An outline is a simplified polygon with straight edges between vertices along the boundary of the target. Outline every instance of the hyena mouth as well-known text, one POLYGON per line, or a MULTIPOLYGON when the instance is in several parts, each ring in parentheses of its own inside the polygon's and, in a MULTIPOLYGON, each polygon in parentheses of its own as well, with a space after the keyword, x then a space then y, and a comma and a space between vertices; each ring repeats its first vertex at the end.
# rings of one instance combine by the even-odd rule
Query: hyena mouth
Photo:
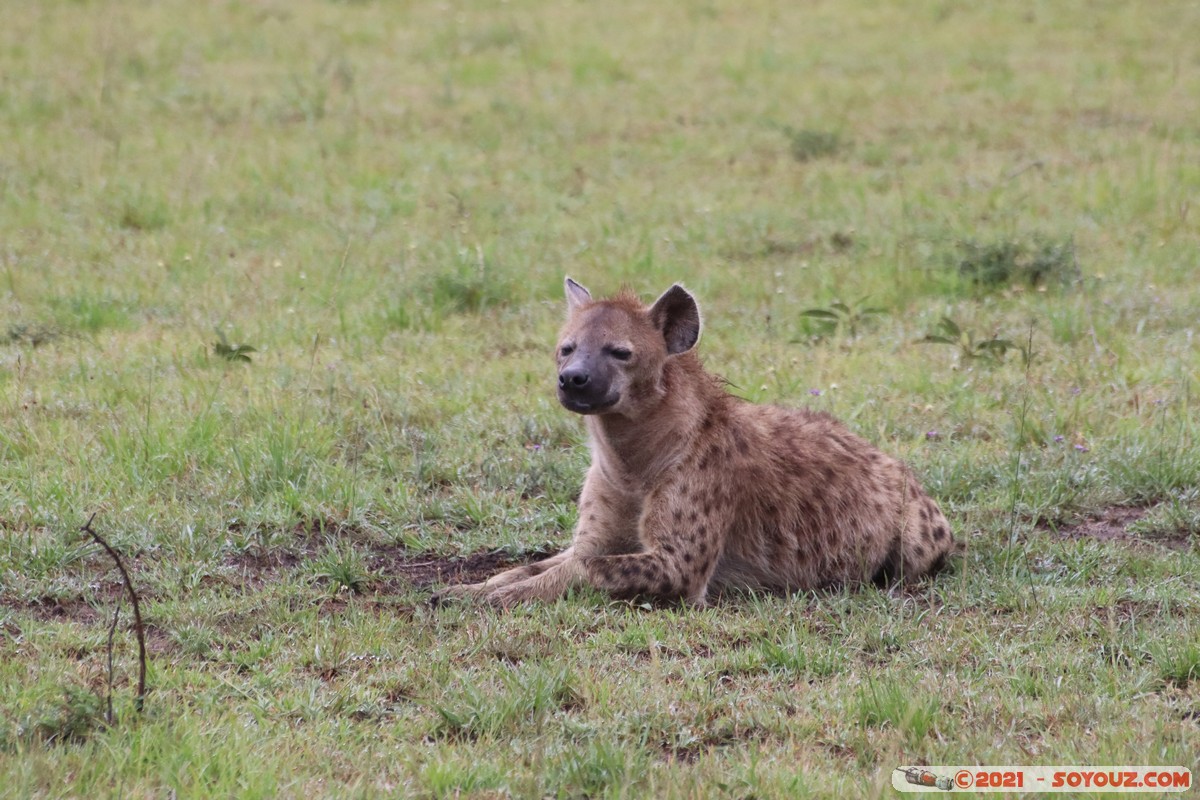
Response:
POLYGON ((620 395, 608 396, 593 400, 585 401, 581 399, 560 393, 559 397, 560 403, 568 410, 583 415, 596 414, 601 413, 616 405, 620 398, 620 395))

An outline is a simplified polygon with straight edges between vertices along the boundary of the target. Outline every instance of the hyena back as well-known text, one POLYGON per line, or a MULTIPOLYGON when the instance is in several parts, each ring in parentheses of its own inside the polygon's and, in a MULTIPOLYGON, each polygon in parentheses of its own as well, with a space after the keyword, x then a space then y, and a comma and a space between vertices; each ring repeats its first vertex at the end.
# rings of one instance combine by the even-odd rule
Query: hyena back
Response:
POLYGON ((449 587, 437 595, 476 595, 502 607, 528 599, 552 599, 586 583, 620 597, 645 596, 703 604, 711 592, 726 587, 796 590, 869 582, 912 581, 938 570, 957 547, 945 517, 905 464, 881 452, 825 413, 749 403, 727 394, 720 380, 705 371, 694 351, 700 332, 700 313, 693 296, 676 284, 648 308, 628 292, 600 302, 567 278, 568 317, 557 348, 558 398, 565 408, 585 416, 593 458, 580 496, 578 525, 571 546, 551 559, 500 573, 484 583, 449 587))

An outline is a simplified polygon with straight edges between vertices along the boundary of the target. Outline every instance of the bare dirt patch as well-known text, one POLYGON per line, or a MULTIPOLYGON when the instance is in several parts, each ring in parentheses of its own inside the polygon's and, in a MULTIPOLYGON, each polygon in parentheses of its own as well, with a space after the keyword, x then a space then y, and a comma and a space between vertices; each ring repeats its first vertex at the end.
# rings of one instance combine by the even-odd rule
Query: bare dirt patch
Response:
POLYGON ((1141 507, 1126 507, 1118 506, 1103 509, 1099 514, 1076 523, 1058 528, 1058 534, 1066 538, 1076 539, 1089 538, 1104 541, 1134 538, 1138 538, 1129 532, 1129 526, 1144 517, 1149 509, 1141 507))
POLYGON ((1074 540, 1089 539, 1137 545, 1156 546, 1173 550, 1187 550, 1191 545, 1191 537, 1184 533, 1174 536, 1144 536, 1130 530, 1131 526, 1152 511, 1152 507, 1130 506, 1111 506, 1076 523, 1057 527, 1052 530, 1060 537, 1074 540))
POLYGON ((298 568, 307 560, 317 555, 331 540, 347 541, 365 555, 367 568, 379 578, 375 586, 384 591, 402 584, 422 588, 436 584, 479 582, 504 569, 542 559, 554 554, 551 550, 537 549, 519 553, 499 550, 458 556, 442 556, 426 553, 415 553, 400 545, 381 544, 364 531, 334 522, 315 522, 309 521, 293 526, 294 546, 275 549, 257 549, 237 553, 224 558, 225 565, 236 569, 250 585, 256 585, 278 573, 298 568))
POLYGON ((263 572, 294 568, 302 562, 302 556, 289 551, 271 551, 245 551, 226 557, 226 564, 247 572, 263 572))
POLYGON ((41 621, 92 623, 101 619, 101 612, 81 597, 56 597, 52 598, 42 598, 29 602, 12 604, 13 607, 29 613, 36 620, 41 621))
POLYGON ((548 557, 553 553, 541 551, 528 552, 516 555, 503 551, 495 551, 471 554, 463 557, 414 556, 404 551, 391 552, 376 550, 369 563, 372 570, 383 577, 386 582, 400 581, 419 588, 446 583, 468 583, 479 582, 504 569, 548 557))
POLYGON ((1102 619, 1111 613, 1120 622, 1127 623, 1171 617, 1179 618, 1190 617, 1196 613, 1196 603, 1184 600, 1172 602, 1160 600, 1145 600, 1122 598, 1108 606, 1094 605, 1091 612, 1093 617, 1102 619))
MULTIPOLYGON (((415 553, 401 546, 392 546, 363 542, 359 547, 365 557, 365 565, 372 576, 367 594, 382 595, 400 592, 413 587, 421 589, 435 585, 480 582, 505 569, 533 562, 554 555, 553 551, 539 549, 518 553, 500 550, 457 556, 446 556, 427 553, 415 553)), ((222 582, 239 584, 244 588, 254 588, 262 585, 282 573, 299 568, 318 551, 304 541, 299 551, 242 552, 225 558, 226 566, 233 567, 239 576, 234 578, 225 577, 222 582)))
POLYGON ((170 653, 178 649, 172 634, 168 631, 153 624, 145 624, 144 629, 146 640, 146 648, 149 655, 158 656, 170 653))
MULTIPOLYGON (((67 622, 92 623, 111 616, 112 610, 119 602, 124 604, 122 615, 132 616, 128 604, 128 598, 124 585, 119 581, 107 580, 90 584, 88 593, 53 595, 46 595, 29 599, 12 599, 0 593, 0 605, 18 611, 30 614, 35 620, 43 622, 67 622)), ((139 591, 139 598, 145 601, 145 595, 139 591)))

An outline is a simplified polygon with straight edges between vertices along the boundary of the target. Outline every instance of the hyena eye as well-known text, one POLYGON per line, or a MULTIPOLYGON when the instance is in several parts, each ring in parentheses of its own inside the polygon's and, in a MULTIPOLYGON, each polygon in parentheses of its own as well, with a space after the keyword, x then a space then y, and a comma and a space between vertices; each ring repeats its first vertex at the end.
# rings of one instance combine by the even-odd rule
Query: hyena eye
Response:
POLYGON ((632 354, 630 349, 619 347, 613 347, 609 351, 612 357, 620 361, 627 361, 631 358, 632 354))
POLYGON ((568 356, 576 350, 574 345, 566 344, 568 345, 563 345, 560 349, 560 355, 564 357, 568 356))

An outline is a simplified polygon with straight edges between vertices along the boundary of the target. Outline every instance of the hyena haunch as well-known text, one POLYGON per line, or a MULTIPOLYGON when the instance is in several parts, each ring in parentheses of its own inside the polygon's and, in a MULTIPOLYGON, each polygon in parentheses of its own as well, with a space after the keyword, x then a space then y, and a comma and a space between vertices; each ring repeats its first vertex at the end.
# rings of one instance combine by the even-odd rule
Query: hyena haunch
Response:
POLYGON ((547 560, 502 572, 484 583, 448 587, 435 597, 470 595, 503 606, 530 599, 548 600, 561 596, 572 586, 589 584, 620 597, 645 596, 703 604, 713 588, 730 587, 794 590, 867 582, 911 581, 939 569, 957 547, 945 517, 904 464, 881 452, 825 413, 748 403, 726 393, 720 380, 705 371, 694 351, 702 324, 696 300, 680 285, 674 285, 648 308, 628 293, 596 302, 584 287, 567 278, 568 317, 557 347, 558 397, 563 407, 585 416, 593 458, 580 496, 578 525, 570 548, 547 560))

